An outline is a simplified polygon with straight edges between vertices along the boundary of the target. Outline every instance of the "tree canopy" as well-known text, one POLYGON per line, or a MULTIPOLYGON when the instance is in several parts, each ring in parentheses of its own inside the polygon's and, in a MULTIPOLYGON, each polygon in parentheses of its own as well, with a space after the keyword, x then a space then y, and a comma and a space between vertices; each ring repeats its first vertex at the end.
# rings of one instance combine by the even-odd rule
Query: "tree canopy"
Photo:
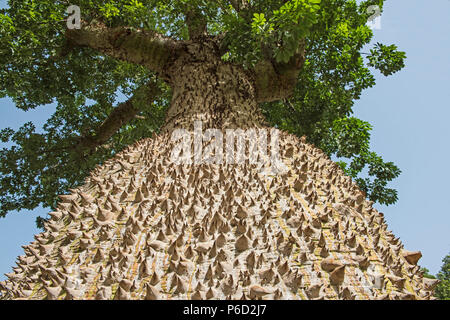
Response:
POLYGON ((38 206, 54 207, 58 196, 81 184, 89 171, 133 142, 158 132, 171 99, 171 89, 155 71, 141 65, 119 59, 78 41, 68 33, 66 8, 70 5, 79 5, 84 26, 102 26, 101 31, 115 30, 156 34, 172 41, 196 41, 204 36, 216 39, 223 54, 222 59, 254 71, 262 64, 270 62, 278 72, 297 68, 295 88, 291 96, 273 101, 260 101, 263 112, 270 124, 299 136, 304 136, 330 156, 336 156, 346 173, 355 179, 370 200, 384 204, 394 204, 397 200, 397 191, 388 187, 388 183, 400 175, 400 168, 369 149, 371 124, 354 117, 352 109, 363 90, 375 85, 374 71, 389 76, 404 67, 405 54, 394 45, 377 44, 367 52, 363 52, 374 36, 367 23, 371 13, 366 9, 373 4, 383 8, 383 0, 360 1, 350 0, 161 0, 110 0, 106 1, 74 0, 67 1, 22 0, 8 2, 9 8, 0 10, 0 97, 11 97, 17 108, 24 110, 43 108, 52 103, 57 105, 55 112, 40 131, 30 121, 17 130, 6 128, 0 131, 0 141, 13 145, 0 151, 0 217, 13 210, 32 209, 38 206))
POLYGON ((435 295, 437 299, 444 300, 450 300, 450 253, 442 260, 443 263, 439 272, 436 276, 429 274, 429 270, 425 268, 421 268, 424 272, 424 276, 428 278, 441 280, 440 281, 435 290, 435 295))
POLYGON ((436 297, 442 300, 450 300, 450 254, 449 254, 442 260, 443 264, 440 271, 437 275, 437 278, 441 281, 438 285, 435 291, 436 297))

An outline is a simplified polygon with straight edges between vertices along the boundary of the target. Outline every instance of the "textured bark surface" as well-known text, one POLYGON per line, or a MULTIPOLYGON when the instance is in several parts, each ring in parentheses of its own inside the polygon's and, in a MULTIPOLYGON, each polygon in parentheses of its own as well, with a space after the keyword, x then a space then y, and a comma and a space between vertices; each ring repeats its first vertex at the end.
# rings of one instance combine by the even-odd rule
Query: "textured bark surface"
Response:
POLYGON ((36 236, 36 241, 24 247, 25 255, 18 257, 18 264, 0 286, 4 298, 47 299, 431 299, 435 281, 423 277, 417 262, 421 256, 420 252, 405 251, 401 242, 388 229, 382 214, 375 210, 359 189, 323 152, 292 135, 280 131, 280 157, 286 167, 286 171, 275 173, 270 169, 270 159, 262 154, 259 163, 179 165, 172 161, 170 155, 175 146, 170 136, 174 129, 184 128, 192 131, 194 120, 201 120, 204 128, 229 129, 265 129, 266 125, 257 105, 257 85, 251 75, 236 66, 222 62, 215 53, 217 49, 213 42, 197 43, 186 43, 179 57, 162 70, 173 87, 174 96, 162 134, 152 139, 145 139, 131 146, 92 172, 85 185, 63 196, 44 232, 36 236))
POLYGON ((305 60, 305 44, 301 43, 298 49, 298 53, 293 56, 287 64, 281 63, 278 64, 268 60, 263 60, 258 63, 253 70, 254 73, 257 103, 270 102, 284 99, 289 97, 293 94, 301 68, 303 67, 305 60))
POLYGON ((173 89, 172 103, 167 115, 166 122, 163 128, 163 133, 178 128, 192 129, 194 121, 202 121, 203 127, 220 129, 229 128, 238 128, 245 129, 251 127, 264 127, 265 121, 256 102, 254 83, 250 76, 240 67, 222 61, 217 53, 219 50, 213 41, 205 41, 201 43, 191 43, 186 46, 186 50, 166 71, 173 89))
POLYGON ((75 29, 66 31, 66 38, 74 45, 82 47, 89 47, 102 53, 117 59, 144 66, 157 73, 164 73, 166 64, 170 62, 170 59, 177 55, 177 51, 182 50, 181 43, 152 31, 123 27, 109 28, 101 24, 85 26, 79 30, 75 29))
POLYGON ((64 196, 43 233, 36 236, 36 241, 25 247, 25 255, 19 257, 18 264, 2 287, 9 298, 45 299, 257 299, 429 299, 434 284, 423 278, 417 265, 421 253, 405 251, 400 241, 388 230, 382 215, 374 209, 348 177, 318 149, 289 134, 280 133, 282 159, 289 169, 282 175, 271 174, 263 165, 174 165, 168 156, 173 146, 169 134, 137 143, 94 171, 83 186, 64 196))

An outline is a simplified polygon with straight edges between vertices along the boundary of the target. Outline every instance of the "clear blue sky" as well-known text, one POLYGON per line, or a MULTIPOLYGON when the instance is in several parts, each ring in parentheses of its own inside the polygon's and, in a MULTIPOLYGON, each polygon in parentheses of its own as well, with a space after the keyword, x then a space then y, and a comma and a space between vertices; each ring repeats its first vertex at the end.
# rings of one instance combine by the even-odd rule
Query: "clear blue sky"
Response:
MULTIPOLYGON (((406 67, 399 73, 387 78, 377 73, 377 85, 365 92, 354 108, 356 116, 371 123, 374 128, 372 135, 372 149, 382 155, 384 159, 396 163, 403 171, 402 175, 391 185, 399 191, 399 202, 391 207, 375 206, 385 214, 389 228, 395 235, 400 237, 408 250, 422 250, 423 256, 419 264, 429 269, 434 275, 440 268, 443 257, 450 252, 450 172, 447 167, 450 156, 449 144, 450 92, 450 0, 387 0, 381 22, 381 30, 375 30, 374 42, 378 41, 388 45, 397 44, 399 48, 407 53, 406 67)), ((15 212, 0 220, 0 280, 4 279, 3 273, 10 272, 17 256, 23 254, 21 246, 30 242, 38 231, 35 227, 35 217, 46 216, 48 210, 37 209, 31 212, 15 212)), ((0 128, 11 127, 15 129, 27 121, 33 121, 37 126, 42 125, 54 110, 53 106, 45 106, 26 113, 16 109, 9 99, 0 99, 0 128)), ((6 1, 0 0, 0 7, 5 7, 6 1)))

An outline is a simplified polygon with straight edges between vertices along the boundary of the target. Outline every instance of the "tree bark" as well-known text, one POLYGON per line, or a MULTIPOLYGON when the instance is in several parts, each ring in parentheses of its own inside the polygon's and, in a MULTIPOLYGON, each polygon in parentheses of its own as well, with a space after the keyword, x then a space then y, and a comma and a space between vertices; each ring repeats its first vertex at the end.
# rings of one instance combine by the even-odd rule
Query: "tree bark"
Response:
POLYGON ((192 128, 194 120, 201 120, 206 127, 225 128, 237 128, 260 127, 266 125, 258 105, 260 103, 285 99, 293 94, 299 73, 305 60, 304 44, 300 44, 299 53, 295 54, 287 64, 278 64, 268 60, 263 60, 252 70, 244 70, 241 66, 225 62, 221 60, 220 46, 214 40, 203 39, 198 41, 185 41, 185 50, 180 52, 179 56, 166 70, 170 84, 173 88, 173 96, 172 101, 163 130, 169 130, 176 127, 185 127, 192 128))
POLYGON ((242 67, 222 61, 218 52, 218 47, 214 41, 205 40, 201 42, 191 42, 186 45, 186 49, 166 72, 170 75, 170 84, 173 89, 173 97, 162 132, 182 127, 192 130, 194 121, 202 121, 205 128, 218 128, 216 129, 259 127, 265 126, 265 122, 257 103, 254 80, 249 72, 245 71, 242 67))
MULTIPOLYGON (((60 197, 60 203, 36 241, 24 247, 25 255, 18 258, 18 266, 0 286, 7 298, 50 299, 329 299, 432 299, 432 292, 416 265, 419 254, 404 251, 402 243, 388 230, 382 214, 375 210, 355 183, 320 150, 293 135, 273 129, 271 136, 279 136, 279 159, 284 165, 284 171, 271 170, 275 165, 266 153, 255 163, 246 160, 251 157, 250 146, 244 163, 185 163, 181 165, 171 155, 178 143, 172 140, 171 131, 178 128, 192 129, 194 121, 201 120, 203 128, 240 129, 266 127, 257 102, 283 96, 289 92, 291 86, 274 83, 275 93, 270 93, 270 85, 254 79, 255 74, 221 60, 214 42, 186 42, 185 50, 164 71, 173 87, 174 95, 163 133, 153 138, 139 141, 92 171, 85 184, 60 197)), ((266 77, 272 81, 296 78, 291 68, 286 73, 272 64, 266 77)), ((120 112, 103 125, 107 133, 122 121, 120 112)), ((128 104, 123 109, 132 109, 128 104)))
POLYGON ((205 17, 197 7, 191 8, 190 9, 189 4, 185 11, 185 21, 188 27, 189 37, 191 40, 196 39, 207 36, 207 22, 205 17))
POLYGON ((157 73, 163 74, 167 63, 176 56, 178 51, 182 49, 181 43, 152 31, 123 27, 109 28, 100 24, 83 26, 81 30, 66 30, 66 36, 74 45, 89 47, 114 58, 124 61, 144 66, 157 73))
POLYGON ((114 58, 144 66, 153 71, 173 86, 174 95, 165 128, 185 122, 189 115, 198 114, 216 114, 208 117, 218 126, 247 126, 253 122, 256 127, 265 123, 256 104, 284 99, 292 95, 300 71, 305 60, 304 43, 300 44, 298 51, 287 64, 278 64, 268 59, 260 61, 254 69, 245 71, 241 66, 227 63, 221 60, 220 44, 204 35, 205 25, 195 12, 188 11, 186 18, 190 28, 190 34, 193 39, 188 41, 178 41, 155 32, 122 27, 109 28, 99 24, 85 26, 80 30, 67 30, 67 38, 75 45, 89 47, 114 58), (181 107, 180 98, 190 98, 197 107, 188 111, 181 107))
POLYGON ((255 79, 256 97, 258 103, 269 102, 280 100, 287 98, 293 94, 295 87, 297 83, 299 74, 304 64, 306 57, 305 48, 305 44, 302 40, 297 51, 288 63, 277 63, 269 59, 262 60, 257 64, 253 70, 255 79))

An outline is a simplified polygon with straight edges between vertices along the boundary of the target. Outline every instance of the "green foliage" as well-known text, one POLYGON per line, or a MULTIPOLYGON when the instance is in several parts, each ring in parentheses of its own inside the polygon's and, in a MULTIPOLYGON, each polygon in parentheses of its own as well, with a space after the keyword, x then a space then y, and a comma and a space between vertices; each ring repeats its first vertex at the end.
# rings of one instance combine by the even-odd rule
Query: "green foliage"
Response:
POLYGON ((80 136, 87 136, 93 134, 92 130, 104 121, 113 108, 113 104, 103 103, 87 104, 85 98, 79 95, 73 99, 68 99, 58 104, 56 111, 43 127, 43 133, 38 133, 35 127, 31 122, 27 123, 15 132, 9 128, 0 131, 1 142, 9 142, 14 145, 10 148, 4 148, 0 152, 0 171, 2 175, 0 186, 1 199, 0 216, 18 208, 31 210, 39 205, 46 207, 56 207, 56 195, 66 193, 68 189, 80 184, 86 176, 95 166, 112 157, 116 153, 139 139, 151 136, 162 124, 170 98, 166 85, 161 84, 162 89, 166 89, 166 95, 161 97, 152 104, 140 103, 140 119, 136 119, 126 125, 105 145, 98 148, 93 152, 83 152, 75 148, 80 136))
POLYGON ((287 63, 290 59, 297 51, 299 43, 302 39, 308 36, 312 27, 318 20, 318 13, 320 0, 292 0, 290 1, 254 1, 254 5, 243 12, 238 13, 230 9, 221 17, 226 33, 225 41, 233 58, 232 61, 240 63, 247 67, 254 66, 265 53, 269 52, 269 55, 277 62, 282 62, 287 63))
POLYGON ((420 268, 424 273, 424 278, 435 279, 441 280, 440 281, 435 290, 435 297, 440 300, 450 300, 450 255, 448 255, 442 260, 443 264, 439 273, 435 276, 430 274, 428 268, 420 268))
POLYGON ((383 1, 364 1, 359 5, 353 0, 250 0, 246 1, 206 0, 113 0, 99 1, 85 0, 61 1, 39 0, 9 1, 10 9, 0 10, 0 97, 11 97, 19 109, 44 108, 47 104, 56 103, 57 110, 40 131, 29 122, 17 131, 7 128, 0 131, 0 140, 12 144, 0 152, 0 217, 12 210, 32 209, 40 205, 54 208, 56 196, 81 183, 92 168, 109 158, 129 144, 158 130, 162 123, 170 98, 170 89, 161 83, 162 95, 151 104, 141 103, 139 107, 144 118, 136 119, 126 125, 103 146, 87 154, 74 151, 78 137, 91 134, 95 128, 105 120, 119 97, 130 95, 154 75, 141 67, 115 60, 86 48, 74 48, 66 40, 66 9, 69 4, 80 5, 83 21, 100 21, 109 26, 125 26, 150 29, 177 39, 188 39, 189 35, 185 21, 185 12, 195 10, 206 23, 209 34, 223 38, 224 58, 247 68, 252 67, 262 59, 268 59, 280 65, 288 61, 299 49, 299 43, 304 40, 306 47, 306 61, 300 73, 295 93, 289 100, 263 104, 262 109, 271 124, 300 136, 306 135, 309 141, 321 148, 329 155, 339 157, 347 173, 352 176, 372 200, 387 204, 397 201, 397 191, 387 188, 387 183, 399 175, 400 171, 392 162, 386 162, 369 148, 371 125, 352 116, 352 109, 363 90, 373 86, 375 79, 369 68, 374 67, 387 76, 399 70, 404 66, 405 55, 394 46, 376 45, 365 60, 361 52, 374 36, 366 24, 369 14, 365 11, 370 4, 378 4, 382 8, 383 1), (233 6, 233 2, 246 4, 239 11, 233 6))
POLYGON ((428 269, 423 267, 424 268, 421 268, 422 273, 423 271, 423 276, 426 278, 432 279, 436 279, 436 277, 431 274, 430 274, 428 269))
POLYGON ((435 291, 435 295, 438 299, 443 300, 450 300, 450 254, 449 254, 442 260, 443 264, 440 271, 437 275, 437 278, 441 281, 438 285, 435 291))
POLYGON ((346 118, 335 121, 331 131, 330 138, 327 142, 326 150, 336 150, 336 156, 345 158, 352 159, 350 163, 341 160, 339 164, 346 174, 355 179, 360 187, 368 196, 370 200, 377 201, 382 204, 390 204, 395 203, 398 199, 396 190, 386 188, 387 182, 391 181, 400 175, 401 171, 391 162, 384 162, 382 158, 375 153, 370 151, 369 146, 371 125, 368 123, 355 118, 346 118), (368 169, 368 176, 373 178, 366 178, 358 177, 364 169, 368 169))
POLYGON ((404 67, 404 60, 406 57, 405 53, 397 51, 397 46, 393 45, 387 46, 377 43, 374 48, 370 51, 371 53, 368 57, 369 61, 369 65, 378 69, 383 75, 388 76, 398 71, 404 67))
MULTIPOLYGON (((346 173, 351 176, 372 201, 387 205, 395 203, 398 199, 397 191, 387 187, 388 183, 400 175, 400 169, 391 162, 386 162, 378 155, 371 150, 369 145, 371 126, 367 123, 351 117, 354 101, 360 98, 362 91, 375 85, 375 78, 369 69, 371 61, 365 61, 361 53, 362 48, 369 43, 373 36, 370 28, 365 25, 367 20, 366 9, 373 1, 363 2, 359 8, 355 1, 343 1, 321 0, 320 18, 307 38, 307 60, 300 74, 295 94, 289 101, 277 102, 263 105, 263 110, 270 123, 299 136, 306 135, 309 141, 315 144, 330 156, 341 158, 340 164, 346 173)), ((389 56, 380 55, 387 61, 378 65, 384 73, 388 64, 391 73, 403 66, 403 61, 390 62, 392 58, 404 57, 404 54, 396 54, 391 50, 389 56)))
POLYGON ((44 229, 44 223, 47 222, 47 219, 45 219, 41 217, 37 217, 36 220, 36 224, 37 228, 42 229, 44 229))

